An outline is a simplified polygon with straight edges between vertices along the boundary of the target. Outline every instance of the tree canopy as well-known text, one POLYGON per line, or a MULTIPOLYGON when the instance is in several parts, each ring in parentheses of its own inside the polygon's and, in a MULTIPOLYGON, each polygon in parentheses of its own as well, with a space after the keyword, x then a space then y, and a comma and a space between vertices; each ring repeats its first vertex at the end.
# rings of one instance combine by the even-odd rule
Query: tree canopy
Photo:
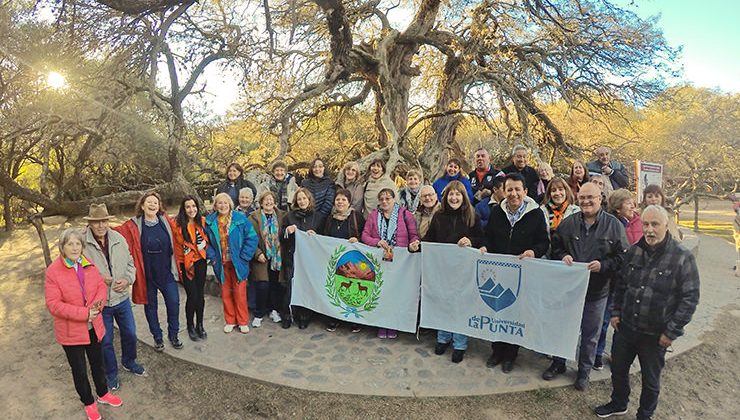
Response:
MULTIPOLYGON (((677 52, 667 44, 653 19, 644 20, 606 0, 360 1, 116 0, 0 0, 0 108, 5 122, 0 129, 0 177, 6 221, 14 199, 32 204, 45 214, 80 214, 92 200, 121 204, 130 201, 143 190, 156 187, 172 198, 185 192, 208 191, 231 160, 260 168, 279 158, 300 169, 317 154, 326 158, 334 170, 350 159, 365 162, 377 157, 387 160, 390 171, 398 165, 421 168, 430 180, 438 175, 449 157, 468 158, 472 148, 484 144, 501 156, 516 142, 528 145, 536 158, 559 163, 585 154, 597 143, 612 145, 624 161, 639 155, 675 163, 677 188, 696 167, 721 167, 724 161, 688 164, 684 156, 677 156, 667 137, 679 131, 688 147, 711 138, 720 157, 732 152, 732 127, 737 124, 737 96, 690 88, 665 88, 677 52), (209 83, 219 77, 237 77, 241 97, 226 119, 214 118, 201 104, 213 90, 209 83), (51 69, 67 76, 67 87, 56 91, 43 82, 51 69), (670 119, 672 113, 684 111, 681 119, 670 119)), ((735 183, 737 178, 719 171, 712 172, 713 189, 735 183)))

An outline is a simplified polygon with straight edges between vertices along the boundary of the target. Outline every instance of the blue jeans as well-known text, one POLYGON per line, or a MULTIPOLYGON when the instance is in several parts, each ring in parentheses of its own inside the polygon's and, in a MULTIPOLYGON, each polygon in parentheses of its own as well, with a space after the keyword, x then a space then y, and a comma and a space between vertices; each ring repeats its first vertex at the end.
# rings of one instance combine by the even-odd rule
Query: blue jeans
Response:
POLYGON ((177 284, 174 280, 161 285, 151 281, 147 281, 147 303, 144 307, 145 314, 149 327, 149 329, 155 341, 163 341, 163 333, 159 323, 158 314, 158 300, 157 291, 160 291, 163 295, 166 307, 168 327, 168 337, 177 337, 179 330, 179 292, 177 284))
POLYGON ((629 373, 630 367, 635 357, 639 358, 642 380, 642 389, 640 397, 640 403, 637 413, 638 418, 650 418, 654 413, 657 406, 660 389, 660 375, 665 363, 665 348, 659 346, 659 335, 640 334, 621 322, 619 330, 615 332, 612 347, 611 373, 613 390, 610 399, 621 408, 628 406, 630 392, 629 373))
POLYGON ((114 319, 119 328, 121 344, 121 362, 124 367, 130 367, 135 364, 137 355, 136 344, 136 330, 135 321, 129 298, 116 305, 111 307, 104 307, 102 312, 103 320, 106 331, 105 335, 102 341, 102 349, 105 365, 105 371, 106 377, 110 379, 117 378, 118 374, 118 365, 113 344, 114 330, 113 325, 114 319))
POLYGON ((438 330, 437 335, 437 343, 448 343, 452 342, 454 350, 466 350, 467 348, 468 336, 462 334, 449 332, 448 331, 438 330))
POLYGON ((601 357, 604 353, 606 343, 606 339, 611 316, 610 309, 612 298, 611 292, 607 299, 607 305, 604 312, 604 318, 602 324, 601 332, 599 338, 596 350, 596 356, 601 357))

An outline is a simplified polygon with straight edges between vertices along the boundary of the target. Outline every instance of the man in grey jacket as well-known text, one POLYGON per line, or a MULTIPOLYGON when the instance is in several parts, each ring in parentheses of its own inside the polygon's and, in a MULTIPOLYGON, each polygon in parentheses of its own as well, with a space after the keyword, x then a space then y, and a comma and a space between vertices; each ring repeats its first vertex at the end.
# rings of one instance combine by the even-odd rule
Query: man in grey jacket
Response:
POLYGON ((113 325, 114 319, 120 330, 122 367, 138 376, 147 376, 145 368, 136 362, 136 330, 134 317, 129 296, 130 286, 135 282, 135 266, 127 244, 123 236, 109 228, 109 220, 113 217, 109 215, 105 204, 92 204, 89 209, 89 215, 83 218, 88 224, 85 234, 86 246, 84 250, 85 257, 95 264, 108 287, 108 300, 102 312, 106 332, 102 342, 106 375, 109 388, 115 390, 119 388, 118 367, 113 342, 114 331, 113 325))
POLYGON ((602 418, 626 414, 630 395, 629 370, 635 357, 639 358, 642 380, 642 390, 636 418, 640 420, 651 419, 657 406, 660 389, 660 375, 665 362, 665 352, 675 339, 683 335, 685 326, 690 321, 699 301, 700 287, 699 275, 694 256, 668 233, 668 214, 662 206, 650 205, 642 213, 643 238, 629 249, 623 267, 617 276, 610 321, 615 331, 612 347, 612 393, 610 402, 595 409, 595 413, 602 418))
MULTIPOLYGON (((578 357, 578 372, 575 389, 582 391, 587 388, 596 353, 596 349, 612 280, 616 272, 621 268, 628 243, 623 225, 616 217, 602 210, 600 189, 595 183, 585 183, 578 193, 578 201, 582 211, 565 218, 553 234, 551 254, 551 259, 561 260, 571 266, 575 261, 586 263, 590 272, 589 283, 585 300, 581 325, 581 342, 578 357)), ((543 379, 550 380, 566 371, 565 360, 555 356, 551 365, 542 375, 543 379)))
POLYGON ((610 181, 614 190, 622 188, 627 188, 629 184, 628 174, 626 168, 619 162, 615 160, 612 160, 610 155, 611 151, 608 147, 603 146, 596 149, 594 152, 596 159, 587 164, 587 169, 589 173, 589 176, 596 175, 605 175, 610 181))

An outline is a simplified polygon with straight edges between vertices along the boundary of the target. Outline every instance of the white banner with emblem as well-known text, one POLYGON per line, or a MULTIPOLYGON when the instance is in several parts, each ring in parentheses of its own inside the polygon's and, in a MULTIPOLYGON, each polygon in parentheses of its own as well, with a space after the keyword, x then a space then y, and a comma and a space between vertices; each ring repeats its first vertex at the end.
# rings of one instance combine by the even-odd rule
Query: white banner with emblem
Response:
POLYGON ((305 307, 320 313, 342 320, 355 323, 410 332, 416 332, 420 283, 421 257, 419 253, 410 253, 404 248, 395 248, 392 261, 383 261, 383 251, 379 248, 370 247, 360 243, 352 244, 345 240, 319 235, 309 235, 301 231, 296 231, 295 267, 292 291, 291 304, 305 307))
POLYGON ((501 341, 519 345, 538 352, 575 360, 583 309, 589 276, 586 264, 575 263, 572 267, 561 262, 531 258, 519 259, 514 256, 491 254, 481 255, 477 249, 425 242, 422 250, 421 327, 453 332, 490 341, 501 341))

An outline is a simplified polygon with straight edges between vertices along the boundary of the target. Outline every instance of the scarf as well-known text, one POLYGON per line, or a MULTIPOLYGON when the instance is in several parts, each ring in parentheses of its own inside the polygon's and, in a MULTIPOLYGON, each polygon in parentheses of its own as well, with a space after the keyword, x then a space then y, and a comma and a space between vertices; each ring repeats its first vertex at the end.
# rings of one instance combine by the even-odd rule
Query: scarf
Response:
POLYGON ((404 197, 406 204, 407 209, 412 213, 416 211, 419 205, 420 201, 420 191, 421 187, 419 187, 415 190, 410 188, 411 187, 406 187, 403 192, 405 197, 404 197))
POLYGON ((550 225, 551 229, 556 230, 563 218, 563 216, 569 205, 568 201, 566 200, 557 208, 552 201, 549 204, 552 213, 550 225))
POLYGON ((65 257, 63 259, 64 265, 68 268, 74 268, 76 272, 77 277, 82 295, 84 304, 86 307, 87 303, 85 285, 85 277, 83 268, 91 265, 91 263, 82 255, 73 261, 65 257))
POLYGON ((219 237, 221 247, 222 259, 223 263, 231 261, 229 245, 228 240, 228 235, 231 223, 231 212, 227 216, 223 216, 219 214, 217 218, 219 237))
POLYGON ((400 204, 395 203, 391 213, 389 221, 386 223, 382 210, 378 209, 378 213, 377 220, 379 236, 381 240, 385 240, 390 246, 395 246, 396 242, 397 226, 398 216, 400 209, 400 204))
POLYGON ((352 210, 353 210, 352 207, 349 207, 346 212, 342 213, 338 211, 337 207, 333 207, 331 217, 336 220, 342 221, 346 220, 351 214, 352 210))
POLYGON ((279 271, 281 267, 280 243, 279 242, 278 227, 276 221, 277 215, 273 213, 269 218, 264 212, 260 212, 261 218, 261 232, 265 245, 265 253, 267 258, 270 263, 270 268, 274 271, 279 271))
POLYGON ((282 209, 287 208, 288 204, 287 188, 289 181, 290 183, 291 175, 287 173, 285 177, 282 182, 277 180, 273 177, 269 179, 269 186, 270 190, 276 194, 278 198, 277 207, 282 209))

